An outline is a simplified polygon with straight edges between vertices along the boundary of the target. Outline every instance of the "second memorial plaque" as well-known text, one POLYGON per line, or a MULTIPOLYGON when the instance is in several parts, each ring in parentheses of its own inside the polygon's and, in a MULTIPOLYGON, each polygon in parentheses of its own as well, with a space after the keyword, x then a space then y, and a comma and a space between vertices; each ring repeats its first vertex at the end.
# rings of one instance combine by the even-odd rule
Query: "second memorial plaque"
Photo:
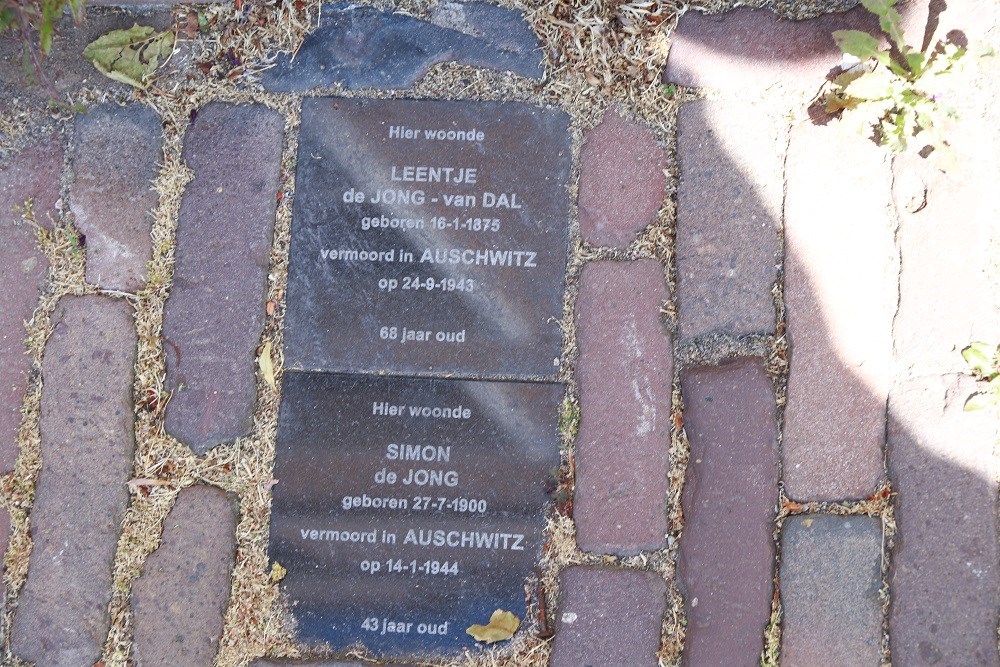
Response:
POLYGON ((560 460, 557 415, 564 388, 561 384, 373 377, 290 372, 284 377, 275 466, 269 556, 288 570, 281 586, 296 620, 298 637, 310 644, 329 643, 337 652, 359 642, 378 654, 398 655, 453 653, 476 643, 465 631, 471 624, 486 623, 495 609, 506 609, 525 619, 525 584, 541 554, 547 509, 560 460))
POLYGON ((571 154, 567 115, 560 111, 517 103, 307 98, 303 103, 291 245, 285 340, 285 367, 296 370, 494 378, 554 378, 558 371, 568 235, 568 194, 571 154))

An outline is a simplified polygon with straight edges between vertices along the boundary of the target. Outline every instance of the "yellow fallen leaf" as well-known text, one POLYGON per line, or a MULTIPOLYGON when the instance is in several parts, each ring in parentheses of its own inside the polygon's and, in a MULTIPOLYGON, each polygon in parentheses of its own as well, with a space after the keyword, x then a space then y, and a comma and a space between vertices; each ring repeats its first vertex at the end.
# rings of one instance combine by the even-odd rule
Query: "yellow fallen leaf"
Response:
POLYGON ((276 561, 272 564, 272 568, 270 574, 270 578, 273 583, 277 583, 283 579, 287 573, 287 570, 278 562, 276 561))
POLYGON ((478 641, 483 641, 489 644, 499 641, 511 639, 521 624, 519 618, 509 611, 498 610, 494 611, 487 625, 471 625, 466 632, 478 641))
POLYGON ((258 364, 262 375, 264 379, 271 388, 275 388, 276 386, 273 363, 271 357, 271 341, 268 341, 263 344, 258 360, 258 364))

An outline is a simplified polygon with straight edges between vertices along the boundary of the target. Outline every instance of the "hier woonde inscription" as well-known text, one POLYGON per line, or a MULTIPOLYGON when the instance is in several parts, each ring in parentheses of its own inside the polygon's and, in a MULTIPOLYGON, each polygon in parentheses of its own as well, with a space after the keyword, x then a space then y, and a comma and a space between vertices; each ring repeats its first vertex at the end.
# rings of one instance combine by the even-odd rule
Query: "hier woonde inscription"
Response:
POLYGON ((561 318, 567 251, 567 194, 570 160, 568 125, 564 114, 523 104, 312 98, 304 100, 296 182, 285 331, 285 367, 277 440, 269 556, 288 570, 281 585, 301 641, 342 650, 359 643, 377 654, 399 656, 453 654, 476 643, 464 630, 473 623, 485 623, 498 607, 525 617, 525 583, 541 553, 547 509, 559 462, 557 415, 564 388, 555 382, 562 342, 557 320, 561 318))
POLYGON ((561 347, 561 317, 567 245, 567 191, 571 154, 564 113, 516 103, 354 100, 316 98, 304 100, 293 223, 286 342, 286 368, 349 372, 394 372, 416 375, 555 378, 561 347))

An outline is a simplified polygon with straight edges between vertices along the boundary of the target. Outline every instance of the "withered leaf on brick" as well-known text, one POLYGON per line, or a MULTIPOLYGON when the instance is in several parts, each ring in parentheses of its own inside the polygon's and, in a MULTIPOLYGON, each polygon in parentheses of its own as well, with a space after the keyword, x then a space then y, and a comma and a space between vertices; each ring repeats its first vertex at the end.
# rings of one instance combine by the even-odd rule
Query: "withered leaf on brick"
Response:
POLYGON ((519 618, 509 611, 497 609, 491 616, 489 623, 485 625, 474 624, 467 629, 467 633, 479 641, 483 641, 489 644, 500 641, 511 639, 521 624, 519 618))

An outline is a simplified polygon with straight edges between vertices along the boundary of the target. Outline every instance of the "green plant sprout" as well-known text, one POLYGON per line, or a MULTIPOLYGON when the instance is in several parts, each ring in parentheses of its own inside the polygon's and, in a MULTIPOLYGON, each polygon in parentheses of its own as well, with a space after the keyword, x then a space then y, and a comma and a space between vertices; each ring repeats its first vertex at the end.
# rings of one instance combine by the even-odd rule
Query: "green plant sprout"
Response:
POLYGON ((944 119, 957 117, 955 110, 943 104, 937 93, 945 77, 955 73, 968 50, 953 43, 940 41, 923 51, 911 47, 906 43, 900 14, 893 8, 897 0, 860 0, 866 9, 878 16, 881 29, 888 37, 895 49, 881 49, 881 39, 862 31, 846 30, 833 32, 833 37, 841 51, 863 62, 838 76, 825 96, 827 112, 843 111, 842 120, 856 125, 860 134, 873 129, 876 141, 898 153, 904 152, 912 139, 919 138, 921 148, 931 146, 946 163, 951 161, 950 150, 941 133, 944 119))
POLYGON ((1000 407, 1000 346, 978 341, 972 343, 962 350, 962 355, 969 367, 972 375, 978 380, 986 383, 985 389, 970 396, 967 400, 964 407, 965 411, 973 411, 991 407, 1000 407))
POLYGON ((55 93, 42 68, 41 59, 50 52, 55 34, 55 25, 68 7, 77 23, 83 18, 85 0, 0 0, 0 37, 8 34, 21 43, 25 71, 33 70, 41 83, 55 93))

